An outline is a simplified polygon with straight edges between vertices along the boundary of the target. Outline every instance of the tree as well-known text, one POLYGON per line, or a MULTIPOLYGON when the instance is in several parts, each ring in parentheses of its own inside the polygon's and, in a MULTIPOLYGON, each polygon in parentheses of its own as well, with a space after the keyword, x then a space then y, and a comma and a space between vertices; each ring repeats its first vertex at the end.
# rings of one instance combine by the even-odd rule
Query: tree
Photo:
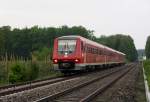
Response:
POLYGON ((133 39, 129 36, 124 35, 120 34, 115 34, 117 35, 107 36, 109 37, 103 36, 101 36, 101 37, 97 39, 97 43, 98 42, 107 46, 114 49, 119 51, 125 53, 126 55, 127 60, 132 61, 138 60, 137 59, 137 55, 138 57, 137 53, 134 43, 133 39))
POLYGON ((5 43, 4 35, 1 31, 0 33, 0 54, 1 56, 4 52, 4 48, 5 46, 4 47, 5 43))
POLYGON ((147 60, 148 59, 150 59, 150 36, 148 36, 146 43, 145 50, 147 60))

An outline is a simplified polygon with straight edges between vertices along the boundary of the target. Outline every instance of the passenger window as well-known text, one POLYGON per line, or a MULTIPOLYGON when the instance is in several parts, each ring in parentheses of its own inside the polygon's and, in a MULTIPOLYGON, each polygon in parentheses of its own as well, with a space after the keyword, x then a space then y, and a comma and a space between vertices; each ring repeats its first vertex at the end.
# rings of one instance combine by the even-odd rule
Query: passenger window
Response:
POLYGON ((92 53, 92 48, 90 48, 90 53, 92 53))
POLYGON ((81 42, 81 49, 83 52, 83 42, 81 42))
POLYGON ((98 49, 96 49, 96 54, 98 54, 98 49))
POLYGON ((101 55, 101 50, 99 50, 99 55, 101 55))

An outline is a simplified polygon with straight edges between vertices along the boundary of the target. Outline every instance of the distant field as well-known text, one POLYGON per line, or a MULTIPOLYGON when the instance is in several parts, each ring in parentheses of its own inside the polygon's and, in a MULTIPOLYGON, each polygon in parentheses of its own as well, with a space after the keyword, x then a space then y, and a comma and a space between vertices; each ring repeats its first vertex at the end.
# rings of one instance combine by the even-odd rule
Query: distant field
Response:
POLYGON ((149 87, 150 89, 150 60, 146 60, 143 62, 144 66, 145 72, 147 79, 149 87))

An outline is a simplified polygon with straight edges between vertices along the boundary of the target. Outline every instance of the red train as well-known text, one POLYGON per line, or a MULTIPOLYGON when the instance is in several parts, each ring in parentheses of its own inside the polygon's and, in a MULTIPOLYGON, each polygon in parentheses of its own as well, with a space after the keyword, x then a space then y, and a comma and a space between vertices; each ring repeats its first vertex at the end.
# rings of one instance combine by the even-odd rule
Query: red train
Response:
POLYGON ((125 54, 118 51, 112 49, 108 47, 103 45, 87 39, 80 36, 63 36, 55 39, 54 42, 53 57, 54 69, 57 70, 61 71, 63 73, 67 73, 79 71, 84 70, 88 70, 96 68, 100 68, 102 67, 118 65, 126 63, 125 62, 125 54))

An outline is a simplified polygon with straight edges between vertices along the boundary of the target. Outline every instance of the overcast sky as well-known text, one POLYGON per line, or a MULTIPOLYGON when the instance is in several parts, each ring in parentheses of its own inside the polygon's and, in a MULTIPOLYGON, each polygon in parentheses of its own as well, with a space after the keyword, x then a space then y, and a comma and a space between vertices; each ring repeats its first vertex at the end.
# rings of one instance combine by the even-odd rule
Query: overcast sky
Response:
POLYGON ((30 27, 36 25, 38 25, 42 27, 53 26, 58 27, 64 25, 72 26, 77 25, 75 26, 81 25, 87 28, 87 29, 94 30, 94 34, 95 36, 117 34, 124 34, 132 36, 134 40, 137 49, 141 48, 145 48, 145 46, 146 40, 148 35, 150 35, 150 0, 0 0, 0 26, 9 25, 13 27, 20 27, 18 28, 27 27, 25 26, 30 27))

